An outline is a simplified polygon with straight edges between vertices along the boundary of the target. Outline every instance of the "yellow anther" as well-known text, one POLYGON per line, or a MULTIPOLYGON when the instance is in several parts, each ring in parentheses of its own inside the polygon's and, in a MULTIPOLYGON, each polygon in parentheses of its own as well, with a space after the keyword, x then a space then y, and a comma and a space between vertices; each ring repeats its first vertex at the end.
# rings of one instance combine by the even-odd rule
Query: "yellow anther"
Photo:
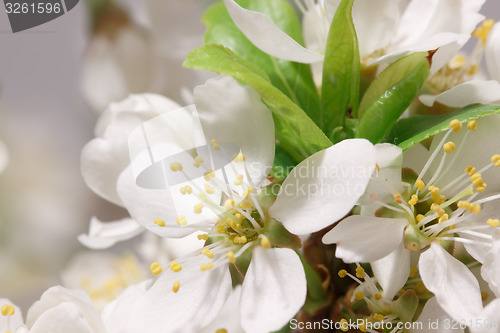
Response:
MULTIPOLYGON (((485 187, 487 186, 481 186, 476 188, 476 192, 480 193, 485 191, 485 187)), ((482 184, 485 185, 487 184, 482 184)))
POLYGON ((183 215, 180 216, 176 218, 176 222, 177 224, 182 226, 187 225, 187 220, 185 216, 183 215))
POLYGON ((349 325, 346 319, 342 318, 340 321, 340 329, 344 332, 348 332, 349 330, 349 325))
POLYGON ((234 204, 235 203, 233 199, 227 199, 224 204, 224 206, 225 210, 229 210, 233 208, 234 204))
POLYGON ((212 139, 211 142, 211 143, 215 150, 219 151, 221 148, 216 139, 212 139))
POLYGON ((198 240, 207 240, 209 236, 208 234, 201 234, 197 235, 198 240))
POLYGON ((205 190, 208 194, 212 194, 215 193, 215 189, 211 187, 209 183, 206 183, 204 184, 205 190))
POLYGON ((462 125, 460 121, 457 119, 453 119, 455 120, 450 121, 449 126, 450 130, 451 128, 453 132, 456 133, 460 132, 461 128, 462 130, 462 125))
POLYGON ((236 261, 236 259, 233 252, 231 251, 230 251, 226 254, 228 258, 229 263, 230 262, 231 263, 235 263, 236 261))
POLYGON ((234 179, 234 184, 238 186, 242 184, 243 182, 243 178, 245 177, 241 174, 238 174, 236 177, 235 181, 234 179))
POLYGON ((247 240, 246 236, 236 236, 235 238, 234 236, 233 242, 236 244, 246 244, 248 240, 247 240))
POLYGON ((467 129, 472 131, 476 131, 478 127, 478 125, 476 121, 474 120, 470 120, 467 124, 467 129))
POLYGON ((347 272, 345 269, 343 269, 339 271, 338 274, 340 278, 345 278, 343 277, 347 276, 348 273, 347 272))
POLYGON ((488 219, 487 222, 488 225, 494 228, 498 227, 499 225, 500 227, 500 220, 498 219, 488 219))
POLYGON ((481 206, 478 204, 473 204, 473 211, 472 211, 475 215, 479 215, 481 212, 481 206))
POLYGON ((219 329, 214 333, 228 333, 228 331, 226 329, 222 328, 223 329, 219 329))
POLYGON ((164 227, 165 225, 165 221, 160 218, 155 218, 153 222, 155 223, 153 224, 159 225, 157 226, 164 227))
POLYGON ((448 214, 444 214, 439 218, 438 223, 441 223, 447 221, 449 218, 448 214))
POLYGON ((245 218, 242 214, 238 213, 237 214, 236 212, 235 217, 241 220, 244 220, 245 218))
POLYGON ((233 156, 233 160, 236 162, 244 162, 246 159, 244 154, 240 152, 239 154, 234 154, 233 156))
POLYGON ((360 291, 359 291, 354 294, 354 295, 357 300, 360 300, 364 298, 364 293, 360 291))
POLYGON ((412 206, 416 205, 418 203, 418 199, 419 200, 417 195, 415 194, 413 194, 411 198, 408 202, 408 204, 410 204, 412 206))
POLYGON ((170 269, 174 272, 178 272, 182 270, 182 266, 177 262, 172 262, 170 265, 170 269))
POLYGON ((385 318, 385 316, 381 314, 377 314, 377 313, 373 315, 373 318, 378 321, 379 321, 379 322, 384 320, 385 318))
POLYGON ((363 268, 359 266, 356 269, 356 276, 359 278, 363 278, 367 275, 366 274, 363 268))
POLYGON ((215 173, 214 170, 210 169, 208 170, 204 173, 204 178, 206 181, 210 181, 211 179, 215 177, 215 173))
POLYGON ((487 301, 488 297, 489 299, 489 294, 486 292, 481 292, 481 297, 483 302, 487 301))
POLYGON ((379 300, 382 299, 382 295, 380 293, 376 293, 374 296, 375 300, 379 300))
POLYGON ((466 62, 466 58, 463 55, 459 54, 457 55, 456 55, 449 61, 447 65, 448 69, 452 70, 456 70, 460 69, 464 66, 466 62))
POLYGON ((182 171, 183 169, 183 167, 181 163, 179 162, 174 162, 170 164, 170 169, 175 172, 178 171, 182 171))
POLYGON ((422 191, 425 187, 425 183, 420 179, 418 179, 415 184, 420 191, 422 191))
POLYGON ((358 325, 358 329, 362 332, 367 332, 366 322, 364 321, 358 325))
POLYGON ((468 176, 471 176, 476 173, 476 168, 471 165, 470 165, 466 167, 465 172, 466 172, 470 175, 468 176))
POLYGON ((266 236, 262 235, 261 240, 261 246, 266 249, 270 249, 271 247, 271 242, 269 240, 266 236))
POLYGON ((200 166, 203 162, 203 158, 200 156, 196 156, 195 160, 194 158, 193 166, 197 167, 196 168, 200 167, 200 166))
POLYGON ((202 203, 197 203, 199 204, 194 205, 193 210, 194 214, 201 214, 204 206, 203 205, 202 203))
POLYGON ((496 154, 491 157, 491 161, 494 165, 496 167, 500 167, 500 155, 498 154, 496 154))
POLYGON ((428 190, 431 192, 433 192, 437 190, 437 192, 439 192, 439 188, 435 187, 437 186, 432 185, 428 187, 428 190))
POLYGON ((481 26, 477 28, 472 32, 472 36, 474 36, 481 40, 482 45, 486 45, 487 38, 491 30, 495 23, 494 20, 490 19, 485 19, 487 20, 484 20, 481 26))
POLYGON ((401 194, 397 193, 396 194, 395 193, 393 197, 395 201, 395 202, 400 203, 402 203, 403 202, 401 198, 401 194))
POLYGON ((191 194, 192 192, 192 188, 188 185, 185 186, 180 188, 179 190, 182 195, 191 194))
POLYGON ((226 225, 223 223, 218 223, 216 226, 216 233, 220 234, 224 234, 226 231, 226 225))
POLYGON ((158 262, 155 262, 151 264, 150 269, 152 273, 152 274, 157 275, 161 273, 162 273, 163 270, 161 266, 158 262))
POLYGON ((1 313, 3 316, 7 316, 9 311, 9 305, 3 305, 1 308, 1 313))
POLYGON ((205 248, 201 250, 201 254, 203 254, 207 256, 208 258, 213 259, 214 257, 214 253, 212 252, 208 249, 205 248))
POLYGON ((246 202, 241 202, 238 206, 242 209, 249 209, 253 208, 253 206, 250 202, 244 201, 246 202))
POLYGON ((449 154, 456 150, 454 149, 456 148, 454 143, 450 141, 450 142, 445 143, 443 146, 443 150, 444 150, 446 154, 449 154))
POLYGON ((416 221, 419 222, 425 218, 425 216, 421 214, 418 214, 416 217, 416 221))
POLYGON ((410 278, 414 278, 415 277, 418 270, 416 266, 412 266, 410 270, 409 278, 410 276, 410 278))
POLYGON ((206 263, 208 264, 201 265, 200 269, 201 271, 210 270, 212 267, 213 269, 213 264, 211 263, 206 263))
POLYGON ((172 291, 175 293, 177 293, 180 287, 180 283, 181 282, 177 281, 173 283, 172 291))
POLYGON ((243 193, 243 197, 246 199, 248 199, 249 196, 252 191, 253 193, 253 187, 247 187, 244 191, 243 193))

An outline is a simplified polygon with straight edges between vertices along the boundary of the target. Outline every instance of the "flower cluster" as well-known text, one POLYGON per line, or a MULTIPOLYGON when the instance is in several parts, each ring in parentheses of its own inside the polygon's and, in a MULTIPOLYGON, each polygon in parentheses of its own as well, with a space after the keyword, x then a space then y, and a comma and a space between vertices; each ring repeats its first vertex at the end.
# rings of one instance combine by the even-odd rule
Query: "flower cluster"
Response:
POLYGON ((206 26, 205 45, 190 52, 183 66, 220 73, 194 89, 191 106, 183 107, 168 98, 154 94, 136 94, 107 106, 96 127, 95 138, 82 149, 81 168, 84 180, 95 193, 128 211, 130 218, 104 223, 93 217, 88 234, 81 235, 78 240, 91 249, 104 249, 141 235, 142 241, 133 249, 139 257, 129 254, 123 257, 82 255, 63 273, 63 286, 52 287, 29 309, 25 324, 18 308, 7 299, 1 300, 0 332, 66 332, 89 333, 182 332, 251 333, 290 332, 299 326, 315 333, 325 321, 336 322, 342 331, 381 332, 500 332, 500 142, 498 138, 500 103, 500 25, 478 13, 485 0, 382 0, 363 0, 245 1, 223 0, 212 5, 202 17, 206 26), (463 47, 470 39, 475 46, 471 54, 465 56, 463 47))

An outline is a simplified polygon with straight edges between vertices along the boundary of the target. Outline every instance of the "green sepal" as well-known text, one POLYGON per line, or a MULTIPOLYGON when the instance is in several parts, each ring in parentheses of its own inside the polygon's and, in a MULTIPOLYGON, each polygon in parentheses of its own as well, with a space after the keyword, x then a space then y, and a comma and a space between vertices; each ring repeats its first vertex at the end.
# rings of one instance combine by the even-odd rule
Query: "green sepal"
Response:
POLYGON ((316 152, 331 146, 331 142, 302 109, 278 89, 271 84, 268 77, 255 65, 242 59, 231 50, 220 45, 205 45, 194 50, 189 53, 183 65, 189 68, 207 70, 232 76, 236 79, 247 84, 256 90, 272 112, 276 131, 276 138, 284 150, 298 163, 316 152))
POLYGON ((351 14, 354 0, 342 0, 337 9, 334 17, 332 21, 328 35, 323 68, 321 102, 323 117, 320 121, 320 125, 331 139, 334 130, 338 127, 344 128, 345 115, 349 110, 354 116, 357 112, 359 100, 360 70, 360 60, 358 42, 351 14))
POLYGON ((417 295, 414 291, 410 289, 405 291, 403 295, 400 296, 397 300, 393 302, 393 310, 403 322, 412 322, 415 313, 417 309, 419 304, 419 300, 417 295))
POLYGON ((290 233, 283 225, 283 224, 271 218, 267 222, 262 232, 269 240, 273 246, 282 247, 280 248, 300 249, 302 246, 301 241, 299 237, 295 235, 290 233))
POLYGON ((500 105, 487 105, 473 104, 450 113, 439 115, 419 115, 399 120, 393 128, 389 135, 386 137, 385 141, 396 145, 405 151, 420 142, 443 131, 448 130, 450 121, 454 119, 464 122, 480 118, 486 116, 500 113, 500 105))
MULTIPOLYGON (((267 73, 273 85, 280 90, 303 109, 316 122, 319 118, 320 113, 319 98, 313 79, 310 65, 287 61, 273 57, 254 46, 245 36, 232 21, 223 2, 218 2, 211 6, 204 14, 202 20, 208 28, 204 36, 205 44, 219 44, 229 48, 245 60, 253 63, 267 73)), ((238 0, 238 4, 246 9, 263 13, 288 35, 300 44, 303 44, 302 28, 299 20, 290 4, 284 0, 238 0)))
POLYGON ((361 103, 359 115, 360 120, 356 133, 356 137, 369 139, 374 144, 379 142, 384 138, 407 108, 417 96, 423 85, 430 74, 430 64, 427 52, 418 52, 400 59, 392 64, 381 73, 374 81, 367 90, 361 103))

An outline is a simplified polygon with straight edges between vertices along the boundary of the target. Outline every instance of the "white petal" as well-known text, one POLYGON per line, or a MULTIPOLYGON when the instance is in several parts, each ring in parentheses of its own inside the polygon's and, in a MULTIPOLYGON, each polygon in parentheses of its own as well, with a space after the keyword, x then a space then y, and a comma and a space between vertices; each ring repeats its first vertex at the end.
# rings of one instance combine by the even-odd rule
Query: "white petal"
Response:
POLYGON ((10 331, 15 332, 19 328, 23 326, 23 319, 21 309, 10 301, 10 299, 0 298, 0 308, 6 305, 10 306, 14 306, 15 311, 13 316, 6 316, 0 315, 0 332, 5 332, 10 331))
POLYGON ((238 145, 245 156, 246 160, 245 164, 254 183, 259 184, 268 174, 273 163, 275 147, 274 124, 270 110, 263 104, 259 95, 250 86, 243 86, 229 76, 221 76, 209 80, 203 85, 197 86, 194 91, 195 103, 207 143, 214 139, 220 142, 228 142, 238 145))
POLYGON ((180 216, 177 212, 171 193, 169 189, 161 190, 154 190, 141 188, 136 184, 130 168, 127 168, 119 177, 117 186, 120 197, 133 219, 143 227, 163 237, 184 237, 196 230, 188 228, 180 228, 175 222, 177 217, 180 216), (166 222, 166 227, 162 227, 154 223, 155 218, 159 218, 166 222))
POLYGON ((459 333, 459 332, 463 333, 463 329, 457 328, 453 329, 453 325, 451 325, 453 320, 439 305, 435 296, 426 302, 422 312, 418 318, 416 322, 420 322, 422 329, 414 329, 409 332, 414 333, 437 333, 435 332, 444 333, 459 333), (449 325, 445 325, 446 321, 450 323, 449 325))
MULTIPOLYGON (((87 319, 77 304, 68 302, 64 302, 53 307, 45 311, 33 324, 30 330, 30 333, 65 333, 69 332, 76 333, 106 333, 103 328, 96 330, 87 320, 87 319)), ((100 320, 97 316, 96 320, 100 320)))
POLYGON ((281 59, 303 63, 315 63, 323 60, 322 56, 308 50, 299 44, 273 23, 268 17, 261 13, 248 10, 239 6, 234 0, 224 0, 227 9, 234 22, 238 27, 253 44, 264 52, 281 59))
POLYGON ((379 1, 363 0, 354 2, 352 13, 357 36, 359 41, 359 50, 361 58, 367 57, 377 50, 385 48, 390 42, 393 37, 396 26, 400 18, 398 6, 399 0, 385 0, 379 1))
POLYGON ((122 205, 115 188, 119 174, 130 164, 128 137, 130 133, 144 122, 162 113, 175 109, 179 107, 176 103, 160 95, 144 94, 142 95, 133 95, 119 103, 114 103, 104 112, 96 126, 95 130, 97 138, 91 141, 83 148, 81 158, 81 171, 86 184, 96 193, 102 197, 116 204, 122 205))
POLYGON ((476 320, 472 322, 473 324, 471 328, 471 333, 499 333, 500 317, 500 298, 497 298, 487 305, 483 311, 480 315, 476 320))
POLYGON ((293 169, 283 184, 275 202, 269 210, 270 216, 282 222, 289 231, 299 235, 314 232, 322 229, 337 221, 350 211, 364 192, 375 168, 376 155, 374 147, 369 141, 362 139, 348 139, 312 155, 293 169))
POLYGON ((399 247, 403 240, 403 231, 408 222, 406 219, 368 217, 353 215, 343 220, 331 230, 323 236, 323 243, 328 244, 337 243, 336 256, 348 263, 359 262, 371 262, 383 258, 388 255, 399 247))
MULTIPOLYGON (((50 332, 50 330, 44 330, 45 325, 51 325, 53 321, 49 318, 53 316, 59 316, 57 309, 64 311, 68 310, 68 317, 70 314, 74 318, 80 318, 77 327, 81 330, 75 332, 79 332, 105 333, 104 325, 101 320, 99 312, 93 307, 89 295, 83 291, 79 290, 71 290, 58 286, 49 289, 42 295, 40 300, 34 303, 28 312, 26 321, 28 326, 33 329, 37 328, 36 332, 50 332), (59 306, 63 304, 71 304, 69 305, 63 305, 61 309, 59 306), (86 326, 91 330, 85 331, 86 326), (36 323, 40 320, 40 324, 36 323)), ((60 333, 64 332, 63 328, 69 329, 70 323, 64 323, 60 322, 61 326, 52 326, 51 328, 55 330, 54 332, 60 333)), ((60 324, 55 321, 54 325, 60 324)), ((63 311, 60 315, 64 315, 63 311)))
POLYGON ((200 271, 200 266, 209 262, 207 257, 200 255, 187 261, 178 261, 182 266, 182 270, 176 273, 172 272, 168 267, 163 267, 163 272, 150 288, 146 291, 136 290, 120 297, 103 311, 103 316, 108 332, 156 332, 169 333, 181 329, 199 326, 212 321, 224 305, 232 289, 229 269, 224 265, 205 271, 200 271), (172 292, 173 283, 180 281, 180 287, 177 293, 172 292))
POLYGON ((111 247, 118 242, 130 239, 144 231, 144 228, 140 226, 137 222, 129 218, 125 218, 117 221, 107 222, 102 222, 95 217, 91 218, 88 236, 87 234, 82 234, 78 236, 78 240, 84 245, 93 249, 102 249, 111 247))
POLYGON ((372 196, 375 195, 380 202, 386 202, 394 200, 392 196, 387 190, 387 184, 390 184, 396 191, 400 192, 403 190, 401 180, 401 173, 403 153, 399 147, 388 143, 375 144, 377 170, 373 175, 367 187, 365 194, 361 197, 359 202, 361 206, 361 215, 368 216, 374 216, 375 211, 380 208, 379 204, 373 202, 372 196))
POLYGON ((226 303, 215 319, 208 325, 203 328, 196 331, 196 333, 213 333, 218 331, 216 330, 225 329, 231 333, 246 333, 241 326, 241 319, 239 313, 240 301, 241 297, 241 286, 239 285, 232 289, 232 291, 226 303))
POLYGON ((477 317, 482 310, 482 303, 479 285, 473 274, 465 265, 445 251, 438 242, 433 242, 428 250, 421 254, 419 262, 419 269, 422 280, 426 288, 433 293, 434 293, 439 304, 450 316, 457 320, 469 320, 477 317))
POLYGON ((392 299, 397 292, 404 286, 408 279, 410 272, 410 251, 406 250, 402 242, 397 249, 396 249, 386 257, 370 263, 376 279, 379 283, 383 290, 383 294, 386 299, 392 299))
POLYGON ((297 313, 304 303, 307 289, 305 275, 302 264, 298 256, 293 250, 282 248, 265 249, 261 247, 256 247, 253 252, 253 256, 242 286, 241 305, 242 325, 246 332, 259 333, 265 333, 278 330, 284 326, 297 313))
POLYGON ((500 24, 496 23, 489 33, 487 40, 485 51, 485 56, 488 72, 490 78, 495 80, 500 81, 500 24))
POLYGON ((8 151, 2 141, 0 141, 0 174, 5 169, 8 163, 9 159, 8 151))
MULTIPOLYGON (((409 3, 404 13, 400 22, 400 26, 395 37, 394 42, 398 48, 414 47, 419 44, 423 44, 441 34, 450 33, 470 35, 474 28, 484 17, 478 13, 485 0, 460 1, 450 0, 414 0, 409 3)), ((450 43, 447 42, 436 46, 440 46, 450 43)))
POLYGON ((486 255, 486 259, 484 263, 481 268, 481 274, 483 278, 488 284, 490 289, 494 292, 497 297, 500 297, 500 231, 496 230, 492 247, 488 251, 486 255))
POLYGON ((495 103, 500 101, 500 82, 493 80, 487 81, 475 80, 471 80, 456 86, 436 96, 428 95, 423 95, 419 97, 422 103, 428 106, 432 106, 436 102, 452 107, 463 107, 474 103, 489 104, 495 103))

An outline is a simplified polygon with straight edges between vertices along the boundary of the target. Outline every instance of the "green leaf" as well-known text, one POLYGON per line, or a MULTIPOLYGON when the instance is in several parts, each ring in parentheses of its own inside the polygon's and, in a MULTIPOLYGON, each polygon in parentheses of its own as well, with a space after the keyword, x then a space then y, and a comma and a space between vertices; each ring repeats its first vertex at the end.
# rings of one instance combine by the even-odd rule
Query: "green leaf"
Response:
POLYGON ((231 50, 219 45, 205 45, 194 50, 189 53, 183 65, 189 68, 208 70, 232 76, 236 79, 247 84, 255 89, 272 112, 276 130, 276 138, 284 150, 298 163, 316 152, 331 146, 331 142, 302 109, 278 89, 271 84, 264 73, 255 65, 242 59, 231 50))
POLYGON ((321 308, 326 305, 328 301, 328 297, 323 288, 321 279, 317 272, 312 268, 300 252, 296 251, 302 263, 306 277, 307 285, 307 296, 306 301, 304 306, 304 310, 310 314, 314 314, 317 309, 321 308))
POLYGON ((486 105, 474 104, 447 114, 437 115, 419 115, 399 120, 385 140, 398 146, 404 150, 408 149, 420 142, 443 131, 448 130, 450 121, 454 119, 464 122, 493 114, 500 113, 500 105, 486 105))
MULTIPOLYGON (((319 121, 320 111, 318 94, 312 76, 310 65, 291 62, 275 58, 263 52, 253 45, 234 24, 222 2, 218 2, 209 8, 205 13, 202 19, 207 28, 204 38, 206 44, 220 44, 229 48, 245 60, 253 63, 266 72, 273 84, 297 104, 301 106, 314 121, 319 121)), ((301 25, 295 13, 286 0, 244 0, 237 3, 250 10, 261 12, 267 16, 286 33, 299 43, 303 44, 301 25)))
POLYGON ((392 64, 379 75, 368 89, 363 99, 360 109, 360 114, 361 118, 356 133, 356 137, 369 139, 372 143, 378 143, 384 138, 407 108, 416 97, 430 73, 430 63, 426 52, 423 52, 410 55, 400 59, 392 64))
POLYGON ((273 176, 277 181, 285 179, 288 175, 291 170, 296 166, 296 163, 291 156, 278 145, 276 145, 275 152, 275 156, 273 166, 271 172, 271 176, 273 176))
POLYGON ((335 128, 344 126, 345 116, 349 110, 356 116, 359 100, 360 68, 360 60, 358 42, 353 22, 351 13, 354 0, 343 0, 339 5, 331 24, 327 40, 323 69, 322 88, 322 107, 324 120, 319 123, 324 123, 323 129, 329 136, 335 128))

